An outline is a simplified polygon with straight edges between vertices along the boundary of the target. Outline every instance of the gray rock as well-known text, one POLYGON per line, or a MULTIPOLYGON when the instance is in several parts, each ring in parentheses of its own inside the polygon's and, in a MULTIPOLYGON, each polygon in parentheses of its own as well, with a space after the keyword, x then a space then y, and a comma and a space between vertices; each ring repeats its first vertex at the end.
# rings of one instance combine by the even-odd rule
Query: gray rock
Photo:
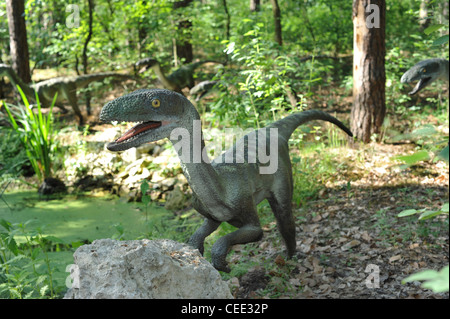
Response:
POLYGON ((64 299, 111 298, 232 298, 228 285, 222 280, 218 271, 195 250, 188 245, 169 240, 149 240, 119 241, 109 239, 95 240, 92 244, 80 246, 74 254, 75 263, 72 267, 72 286, 65 295, 64 299))

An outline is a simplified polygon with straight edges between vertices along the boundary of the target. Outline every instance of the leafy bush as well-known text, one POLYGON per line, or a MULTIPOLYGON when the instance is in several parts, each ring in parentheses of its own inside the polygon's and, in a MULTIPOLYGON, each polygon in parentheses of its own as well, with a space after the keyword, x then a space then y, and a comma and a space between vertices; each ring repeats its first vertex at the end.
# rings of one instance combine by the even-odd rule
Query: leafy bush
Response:
POLYGON ((250 19, 243 19, 242 24, 252 25, 252 29, 244 34, 241 40, 238 36, 227 42, 225 52, 233 63, 232 67, 219 70, 216 76, 222 92, 217 100, 211 103, 211 108, 215 115, 231 124, 247 127, 260 127, 268 122, 272 122, 280 118, 286 110, 301 111, 305 103, 304 95, 299 95, 299 101, 294 102, 289 100, 289 96, 296 95, 294 91, 308 91, 307 84, 315 81, 320 80, 313 68, 309 68, 309 63, 300 63, 299 59, 283 51, 275 42, 265 39, 262 35, 263 24, 257 23, 250 19), (304 78, 300 80, 294 75, 305 74, 304 78))
POLYGON ((0 233, 0 298, 22 299, 31 298, 55 298, 57 294, 53 276, 54 272, 50 265, 50 261, 47 252, 47 246, 49 241, 56 242, 63 242, 59 239, 52 236, 48 236, 44 237, 40 229, 30 230, 28 225, 33 221, 17 224, 13 224, 1 218, 0 225, 3 229, 0 233), (16 240, 18 236, 25 238, 25 242, 21 244, 16 240))

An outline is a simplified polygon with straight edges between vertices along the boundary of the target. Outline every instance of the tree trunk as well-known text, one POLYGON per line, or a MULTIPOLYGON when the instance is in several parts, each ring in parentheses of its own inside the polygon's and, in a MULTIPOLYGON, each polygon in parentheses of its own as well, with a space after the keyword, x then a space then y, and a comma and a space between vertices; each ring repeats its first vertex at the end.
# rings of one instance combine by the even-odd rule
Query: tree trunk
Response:
POLYGON ((385 99, 385 11, 386 8, 385 0, 353 0, 354 49, 353 78, 353 106, 351 112, 351 129, 354 135, 360 140, 366 143, 370 142, 372 133, 379 133, 384 119, 386 110, 385 99))
MULTIPOLYGON (((188 63, 192 62, 193 58, 193 50, 191 42, 191 36, 192 22, 187 18, 183 17, 183 13, 179 13, 180 19, 178 23, 178 38, 176 41, 176 54, 179 58, 184 59, 184 63, 188 63)), ((193 0, 184 0, 178 1, 173 3, 173 8, 174 10, 187 7, 193 0)))
POLYGON ((250 0, 250 11, 253 12, 259 12, 260 10, 260 0, 250 0))
MULTIPOLYGON (((87 48, 92 36, 93 11, 94 9, 94 0, 88 0, 89 19, 88 22, 88 34, 84 44, 82 55, 83 71, 84 74, 88 74, 88 67, 87 48)), ((91 115, 91 107, 90 103, 91 95, 89 90, 87 90, 85 94, 86 104, 86 110, 88 115, 91 115)))
POLYGON ((24 0, 6 0, 6 6, 8 21, 10 41, 10 52, 12 59, 12 68, 25 83, 31 83, 31 76, 29 64, 29 52, 28 48, 24 8, 24 0))
POLYGON ((275 29, 275 40, 281 47, 282 45, 282 36, 281 17, 281 12, 277 0, 271 0, 272 7, 274 19, 275 29))
POLYGON ((429 26, 430 22, 430 20, 428 16, 428 4, 429 0, 421 0, 420 8, 419 13, 419 23, 420 25, 422 30, 427 28, 429 26))
POLYGON ((226 0, 222 0, 222 5, 223 3, 224 10, 226 17, 225 30, 225 34, 226 40, 229 40, 230 38, 230 28, 231 18, 229 13, 227 4, 226 0))

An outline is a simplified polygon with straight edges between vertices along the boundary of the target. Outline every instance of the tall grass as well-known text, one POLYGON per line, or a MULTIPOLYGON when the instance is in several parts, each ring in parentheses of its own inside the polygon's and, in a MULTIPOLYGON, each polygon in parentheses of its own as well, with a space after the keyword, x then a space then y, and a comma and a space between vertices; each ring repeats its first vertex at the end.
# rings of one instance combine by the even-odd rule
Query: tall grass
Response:
POLYGON ((32 111, 34 107, 29 103, 27 98, 21 88, 17 86, 19 92, 25 106, 15 106, 1 101, 6 110, 11 123, 14 129, 18 134, 21 141, 26 151, 27 156, 40 183, 46 178, 52 176, 52 153, 55 147, 54 140, 54 135, 52 110, 57 98, 56 93, 50 108, 48 115, 42 114, 39 98, 36 92, 37 112, 32 111))

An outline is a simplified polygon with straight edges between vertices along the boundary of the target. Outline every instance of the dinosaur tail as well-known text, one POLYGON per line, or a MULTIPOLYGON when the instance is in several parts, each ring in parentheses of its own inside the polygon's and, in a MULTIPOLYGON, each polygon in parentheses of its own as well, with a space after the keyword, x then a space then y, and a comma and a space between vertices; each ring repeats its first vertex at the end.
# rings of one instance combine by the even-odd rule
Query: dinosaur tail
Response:
POLYGON ((126 79, 134 79, 133 77, 128 75, 112 72, 105 72, 101 73, 98 73, 82 75, 77 77, 76 80, 76 84, 78 88, 82 88, 85 87, 92 82, 96 81, 100 81, 106 78, 111 77, 116 77, 126 79))
POLYGON ((351 137, 353 136, 352 132, 341 122, 338 119, 327 113, 319 110, 309 110, 302 112, 293 114, 271 124, 270 127, 278 128, 278 134, 283 137, 287 141, 290 137, 296 128, 301 125, 310 121, 317 120, 322 120, 330 122, 336 125, 345 132, 351 137))

